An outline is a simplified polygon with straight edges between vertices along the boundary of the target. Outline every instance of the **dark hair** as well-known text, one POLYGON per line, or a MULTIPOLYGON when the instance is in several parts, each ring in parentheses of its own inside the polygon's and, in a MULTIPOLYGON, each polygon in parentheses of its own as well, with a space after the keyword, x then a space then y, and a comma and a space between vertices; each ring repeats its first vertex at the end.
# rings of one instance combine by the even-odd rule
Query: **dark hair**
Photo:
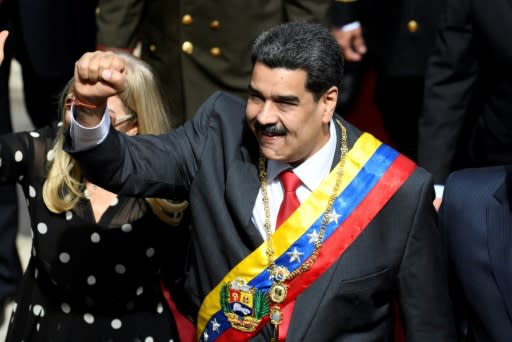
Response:
POLYGON ((333 36, 325 26, 313 23, 297 21, 281 24, 259 34, 252 46, 251 58, 252 66, 257 62, 263 63, 271 68, 302 69, 306 71, 307 77, 305 88, 313 94, 316 102, 332 86, 340 87, 343 74, 343 59, 339 45, 333 36))

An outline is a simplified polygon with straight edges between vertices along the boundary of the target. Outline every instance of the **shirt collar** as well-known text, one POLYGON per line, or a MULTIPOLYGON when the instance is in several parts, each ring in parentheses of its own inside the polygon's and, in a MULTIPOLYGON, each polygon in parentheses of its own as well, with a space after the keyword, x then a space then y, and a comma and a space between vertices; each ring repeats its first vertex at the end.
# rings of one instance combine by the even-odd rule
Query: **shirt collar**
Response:
POLYGON ((268 160, 267 167, 267 178, 269 183, 274 181, 281 172, 287 169, 293 169, 294 173, 298 176, 302 183, 311 191, 316 188, 317 188, 321 181, 327 176, 330 171, 336 148, 336 132, 333 119, 331 121, 329 126, 330 132, 330 137, 327 143, 322 148, 296 168, 292 168, 289 164, 281 161, 268 160))

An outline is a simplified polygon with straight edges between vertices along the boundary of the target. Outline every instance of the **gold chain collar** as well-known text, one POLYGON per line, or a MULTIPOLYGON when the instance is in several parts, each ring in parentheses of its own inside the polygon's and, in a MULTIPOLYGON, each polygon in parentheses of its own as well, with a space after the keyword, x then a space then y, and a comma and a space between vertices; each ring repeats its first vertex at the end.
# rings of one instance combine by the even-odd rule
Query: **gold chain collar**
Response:
POLYGON ((330 218, 330 213, 341 183, 342 176, 344 171, 345 158, 348 151, 347 135, 346 128, 342 125, 340 121, 336 120, 341 129, 341 148, 340 165, 338 169, 336 181, 331 193, 325 210, 322 217, 322 221, 318 237, 315 242, 315 246, 310 258, 295 270, 291 272, 283 266, 276 266, 274 256, 273 237, 268 193, 267 189, 266 160, 262 155, 259 159, 259 176, 261 184, 262 198, 265 215, 264 227, 266 235, 266 253, 272 278, 273 284, 268 294, 269 298, 273 305, 270 311, 270 320, 274 327, 274 337, 271 341, 277 341, 278 335, 278 327, 282 320, 282 313, 279 305, 285 301, 287 294, 287 285, 284 283, 293 279, 299 275, 309 270, 309 269, 317 259, 319 251, 323 243, 324 234, 330 218))

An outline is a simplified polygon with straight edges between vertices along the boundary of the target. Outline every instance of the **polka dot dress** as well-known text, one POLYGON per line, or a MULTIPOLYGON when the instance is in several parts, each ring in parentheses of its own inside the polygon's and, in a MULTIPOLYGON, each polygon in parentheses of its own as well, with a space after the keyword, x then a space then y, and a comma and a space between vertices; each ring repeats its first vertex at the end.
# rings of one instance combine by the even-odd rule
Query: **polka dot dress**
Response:
POLYGON ((119 196, 108 208, 96 224, 90 202, 84 198, 75 209, 59 214, 52 214, 46 207, 42 199, 42 190, 49 162, 56 156, 52 148, 56 128, 48 128, 37 132, 12 134, 0 137, 0 182, 19 182, 24 190, 29 209, 33 234, 33 246, 28 267, 21 285, 9 324, 6 342, 117 341, 121 342, 138 341, 142 342, 177 341, 176 328, 160 288, 162 261, 176 257, 168 254, 172 242, 171 229, 156 218, 145 200, 119 196))

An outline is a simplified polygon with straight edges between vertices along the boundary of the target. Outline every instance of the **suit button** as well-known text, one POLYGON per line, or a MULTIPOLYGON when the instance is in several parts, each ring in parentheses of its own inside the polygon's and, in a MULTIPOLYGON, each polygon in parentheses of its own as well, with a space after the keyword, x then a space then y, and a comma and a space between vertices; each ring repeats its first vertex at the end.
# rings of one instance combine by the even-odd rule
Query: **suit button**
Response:
POLYGON ((187 54, 189 54, 189 55, 193 53, 193 48, 194 48, 192 43, 188 41, 185 41, 182 45, 182 51, 187 54))
POLYGON ((419 25, 418 25, 417 21, 413 20, 410 20, 407 24, 407 28, 409 32, 414 33, 418 30, 419 25))
POLYGON ((151 44, 149 45, 149 49, 151 52, 155 52, 157 49, 156 45, 155 44, 151 44))
POLYGON ((215 30, 219 29, 220 27, 220 21, 218 20, 214 20, 212 21, 211 21, 209 25, 210 29, 215 30))
POLYGON ((212 47, 210 50, 210 54, 215 57, 219 57, 221 54, 221 49, 218 47, 212 47))
POLYGON ((193 19, 191 15, 187 14, 185 14, 184 16, 183 14, 182 20, 182 24, 185 25, 189 25, 193 23, 193 19))

